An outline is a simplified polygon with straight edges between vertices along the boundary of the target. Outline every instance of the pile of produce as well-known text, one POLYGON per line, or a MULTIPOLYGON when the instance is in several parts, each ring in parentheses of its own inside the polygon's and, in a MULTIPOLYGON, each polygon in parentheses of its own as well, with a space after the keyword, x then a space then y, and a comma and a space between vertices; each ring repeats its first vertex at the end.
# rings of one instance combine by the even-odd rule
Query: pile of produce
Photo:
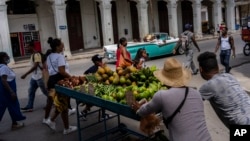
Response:
POLYGON ((118 67, 116 71, 113 71, 107 66, 103 67, 100 67, 96 73, 84 76, 80 76, 60 81, 58 84, 62 86, 68 87, 80 92, 87 93, 94 93, 94 95, 110 101, 117 102, 124 104, 126 104, 125 94, 129 91, 132 92, 136 99, 136 100, 140 100, 144 98, 150 100, 154 94, 156 92, 161 89, 168 89, 164 86, 162 86, 160 82, 154 77, 153 73, 157 68, 154 66, 145 68, 138 70, 133 67, 129 67, 125 69, 118 67), (92 91, 89 89, 93 89, 92 91))

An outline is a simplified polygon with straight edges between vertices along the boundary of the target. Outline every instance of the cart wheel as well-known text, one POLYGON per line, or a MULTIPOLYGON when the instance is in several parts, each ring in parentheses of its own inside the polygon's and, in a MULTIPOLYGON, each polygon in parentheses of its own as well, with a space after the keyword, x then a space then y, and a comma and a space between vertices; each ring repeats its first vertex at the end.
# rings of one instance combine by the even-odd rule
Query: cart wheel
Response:
POLYGON ((250 54, 250 44, 246 44, 243 49, 243 52, 245 56, 249 56, 250 54))
POLYGON ((123 129, 128 127, 124 124, 122 123, 121 122, 118 126, 119 130, 122 134, 125 134, 129 131, 123 129))

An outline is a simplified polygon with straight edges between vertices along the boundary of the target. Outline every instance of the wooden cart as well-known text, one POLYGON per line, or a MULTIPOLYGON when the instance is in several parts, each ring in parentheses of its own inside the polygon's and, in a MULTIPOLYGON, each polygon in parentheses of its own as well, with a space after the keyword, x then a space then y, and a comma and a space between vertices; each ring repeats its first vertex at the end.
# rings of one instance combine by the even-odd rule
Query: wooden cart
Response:
MULTIPOLYGON (((132 135, 137 137, 141 140, 146 140, 149 138, 148 137, 142 134, 127 128, 126 124, 121 123, 120 115, 122 115, 128 118, 136 120, 138 120, 141 118, 127 105, 125 105, 105 100, 90 94, 80 92, 64 87, 56 85, 55 89, 56 89, 57 93, 70 97, 76 100, 77 105, 82 102, 90 104, 110 111, 117 114, 110 117, 106 119, 107 118, 105 118, 94 123, 83 127, 81 127, 80 120, 78 105, 77 108, 77 117, 78 135, 79 141, 94 141, 104 137, 106 141, 110 140, 108 136, 116 132, 120 132, 123 134, 122 135, 116 138, 112 139, 112 141, 118 140, 122 138, 132 134, 132 135), (103 128, 104 126, 103 132, 97 134, 87 139, 83 139, 82 133, 83 134, 85 133, 81 132, 83 130, 96 125, 100 123, 104 124, 103 128), (111 119, 117 119, 117 126, 112 128, 108 128, 107 125, 107 121, 111 119)), ((97 112, 99 111, 93 111, 94 112, 92 113, 97 112)), ((100 116, 100 110, 99 112, 99 116, 100 116)))

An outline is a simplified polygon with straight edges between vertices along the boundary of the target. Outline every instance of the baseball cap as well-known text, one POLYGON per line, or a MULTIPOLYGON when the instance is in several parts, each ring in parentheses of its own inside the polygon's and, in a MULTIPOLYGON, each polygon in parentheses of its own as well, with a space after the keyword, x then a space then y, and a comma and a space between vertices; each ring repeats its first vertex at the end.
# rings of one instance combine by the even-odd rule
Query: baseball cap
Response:
POLYGON ((192 25, 187 23, 186 25, 185 23, 185 29, 189 29, 193 26, 192 25))
POLYGON ((102 61, 103 57, 102 57, 98 54, 97 54, 93 56, 92 59, 93 62, 100 61, 102 61))

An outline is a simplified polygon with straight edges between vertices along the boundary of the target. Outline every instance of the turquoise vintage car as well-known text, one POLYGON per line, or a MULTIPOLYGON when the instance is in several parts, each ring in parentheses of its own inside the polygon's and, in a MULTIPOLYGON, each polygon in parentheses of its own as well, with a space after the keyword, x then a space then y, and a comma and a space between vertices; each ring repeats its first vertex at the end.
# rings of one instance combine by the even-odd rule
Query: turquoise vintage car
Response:
MULTIPOLYGON (((177 41, 180 39, 178 38, 169 37, 167 33, 152 33, 154 34, 150 34, 153 38, 152 40, 141 42, 128 42, 127 46, 127 50, 130 52, 132 60, 133 59, 134 59, 138 50, 138 49, 143 48, 145 49, 149 57, 149 58, 166 55, 171 54, 173 54, 172 53, 177 41)), ((110 45, 104 46, 104 58, 106 58, 109 60, 117 61, 116 60, 116 56, 117 44, 113 44, 115 45, 110 45)), ((178 54, 182 54, 185 52, 180 48, 178 48, 177 51, 178 54)))

